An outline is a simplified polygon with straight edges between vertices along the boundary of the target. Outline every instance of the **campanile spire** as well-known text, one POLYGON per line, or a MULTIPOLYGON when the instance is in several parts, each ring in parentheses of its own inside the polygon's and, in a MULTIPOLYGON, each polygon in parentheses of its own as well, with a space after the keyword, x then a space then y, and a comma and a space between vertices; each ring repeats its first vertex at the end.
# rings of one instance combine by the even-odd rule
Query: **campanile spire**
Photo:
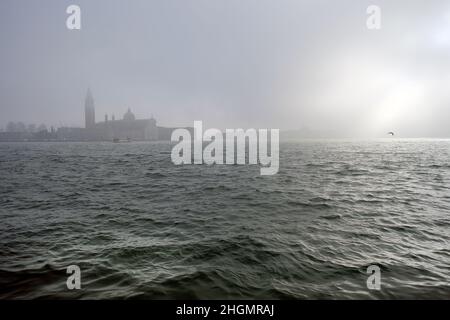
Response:
POLYGON ((86 128, 90 128, 94 126, 95 124, 95 106, 93 97, 90 88, 88 88, 87 94, 85 100, 85 126, 86 128))

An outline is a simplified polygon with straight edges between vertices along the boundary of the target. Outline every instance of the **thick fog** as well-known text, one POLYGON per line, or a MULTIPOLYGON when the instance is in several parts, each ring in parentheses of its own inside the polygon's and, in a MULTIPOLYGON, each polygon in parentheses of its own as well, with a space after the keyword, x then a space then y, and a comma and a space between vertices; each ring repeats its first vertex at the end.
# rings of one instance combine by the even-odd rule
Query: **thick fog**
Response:
POLYGON ((352 0, 328 1, 282 0, 194 0, 123 1, 119 0, 73 1, 47 0, 35 1, 1 0, 0 7, 0 127, 6 128, 9 121, 60 126, 84 126, 84 97, 89 86, 95 99, 97 120, 102 121, 106 113, 120 118, 130 107, 138 118, 148 118, 153 115, 161 126, 192 126, 194 120, 203 120, 205 126, 221 128, 279 128, 283 130, 300 130, 312 135, 338 137, 380 137, 393 130, 400 137, 450 137, 450 2, 445 0, 358 1, 352 0), (81 30, 68 30, 66 26, 66 7, 76 3, 81 9, 81 30), (381 30, 369 30, 366 25, 368 5, 378 5, 381 9, 381 30))

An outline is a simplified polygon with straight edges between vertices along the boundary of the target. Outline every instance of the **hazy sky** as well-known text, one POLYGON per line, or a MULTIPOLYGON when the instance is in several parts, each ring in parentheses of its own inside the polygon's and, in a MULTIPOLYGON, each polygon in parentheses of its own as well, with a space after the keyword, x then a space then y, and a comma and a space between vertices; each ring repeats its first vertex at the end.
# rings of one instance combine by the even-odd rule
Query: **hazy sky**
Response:
POLYGON ((4 127, 8 121, 54 125, 84 126, 84 98, 87 88, 91 87, 96 103, 97 120, 103 120, 105 112, 120 118, 129 106, 140 119, 154 115, 160 125, 192 125, 194 120, 203 120, 207 127, 229 128, 248 127, 291 129, 308 128, 353 137, 382 136, 392 130, 400 136, 450 136, 450 0, 401 0, 393 1, 329 0, 325 1, 285 0, 118 0, 74 1, 48 0, 33 1, 1 0, 0 5, 0 126, 4 127), (81 7, 82 30, 74 32, 66 28, 66 7, 74 3, 81 7), (380 6, 382 11, 381 30, 368 30, 366 8, 372 4, 380 6))

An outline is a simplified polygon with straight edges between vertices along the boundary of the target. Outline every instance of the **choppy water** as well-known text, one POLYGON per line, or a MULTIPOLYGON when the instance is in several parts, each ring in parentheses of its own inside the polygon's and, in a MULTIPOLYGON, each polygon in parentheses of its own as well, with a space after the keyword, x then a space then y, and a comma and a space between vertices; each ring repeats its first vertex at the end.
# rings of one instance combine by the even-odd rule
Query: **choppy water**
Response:
POLYGON ((170 160, 171 145, 164 143, 66 143, 0 144, 0 298, 313 298, 450 298, 450 140, 382 140, 376 141, 324 141, 283 143, 280 148, 280 173, 274 176, 259 176, 259 166, 174 166, 170 160), (66 266, 78 264, 82 271, 82 291, 69 291, 66 287, 66 266), (371 291, 366 288, 366 268, 372 264, 381 265, 381 291, 371 291))

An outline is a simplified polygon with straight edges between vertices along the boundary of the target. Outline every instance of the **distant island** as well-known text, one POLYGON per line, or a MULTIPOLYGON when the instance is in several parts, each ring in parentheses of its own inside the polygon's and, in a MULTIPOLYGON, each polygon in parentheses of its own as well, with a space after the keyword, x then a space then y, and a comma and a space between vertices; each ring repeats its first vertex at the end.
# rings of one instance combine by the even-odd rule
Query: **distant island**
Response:
MULTIPOLYGON (((157 125, 156 119, 152 116, 147 119, 137 119, 129 107, 120 120, 116 119, 114 114, 109 117, 106 113, 103 121, 96 122, 96 114, 94 98, 90 89, 88 88, 84 103, 85 127, 74 127, 62 126, 58 128, 50 127, 50 130, 44 125, 26 125, 21 122, 16 123, 10 122, 7 126, 5 131, 0 130, 0 142, 39 142, 48 141, 87 142, 91 141, 95 142, 108 141, 112 142, 131 141, 171 141, 171 136, 173 131, 179 128, 162 127, 157 125)), ((344 135, 340 135, 336 132, 330 131, 312 130, 307 127, 294 130, 280 130, 280 141, 294 141, 302 139, 349 138, 344 135)), ((193 135, 193 127, 183 127, 189 130, 193 135)), ((393 131, 387 134, 394 136, 393 131)))
POLYGON ((85 100, 85 127, 61 127, 56 129, 52 127, 48 130, 44 125, 38 127, 32 126, 27 127, 22 123, 16 124, 10 123, 5 132, 0 132, 0 142, 41 141, 109 141, 170 141, 172 131, 177 128, 158 127, 156 120, 152 117, 148 119, 136 119, 130 108, 126 112, 121 119, 117 120, 113 114, 110 119, 106 114, 103 122, 96 122, 95 104, 91 90, 88 90, 85 100))

